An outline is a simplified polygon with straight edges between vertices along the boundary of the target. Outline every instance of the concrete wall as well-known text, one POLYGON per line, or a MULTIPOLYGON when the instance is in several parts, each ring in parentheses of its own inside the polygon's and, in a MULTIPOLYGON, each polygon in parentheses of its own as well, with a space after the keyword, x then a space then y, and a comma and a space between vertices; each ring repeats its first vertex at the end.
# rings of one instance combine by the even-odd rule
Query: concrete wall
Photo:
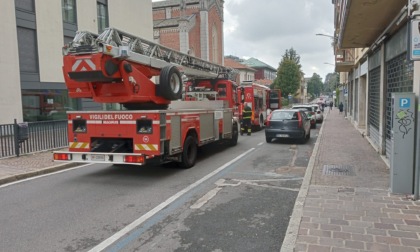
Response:
POLYGON ((51 0, 35 0, 36 8, 36 24, 37 34, 38 52, 39 66, 40 82, 64 82, 62 71, 62 47, 64 43, 62 11, 61 1, 51 0))
POLYGON ((108 0, 109 21, 110 26, 124 31, 134 35, 139 36, 153 42, 153 27, 152 4, 152 0, 124 0, 122 5, 122 0, 108 0))
POLYGON ((77 0, 76 4, 77 10, 77 21, 78 29, 80 30, 84 30, 96 33, 98 33, 97 14, 97 2, 95 1, 77 0))
POLYGON ((21 93, 19 67, 19 61, 17 37, 15 9, 14 1, 2 1, 1 7, 0 24, 1 35, 0 40, 0 48, 3 48, 1 57, 0 58, 0 76, 3 76, 0 80, 0 124, 6 124, 13 123, 13 119, 17 119, 20 123, 23 119, 22 110, 21 93))

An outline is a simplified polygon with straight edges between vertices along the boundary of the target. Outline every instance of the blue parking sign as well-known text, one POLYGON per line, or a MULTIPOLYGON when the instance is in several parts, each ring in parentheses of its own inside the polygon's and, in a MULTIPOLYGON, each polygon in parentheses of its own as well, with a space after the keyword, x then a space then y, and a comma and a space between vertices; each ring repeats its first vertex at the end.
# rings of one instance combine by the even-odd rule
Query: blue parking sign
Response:
POLYGON ((400 98, 399 105, 401 108, 409 108, 410 106, 410 98, 400 98))

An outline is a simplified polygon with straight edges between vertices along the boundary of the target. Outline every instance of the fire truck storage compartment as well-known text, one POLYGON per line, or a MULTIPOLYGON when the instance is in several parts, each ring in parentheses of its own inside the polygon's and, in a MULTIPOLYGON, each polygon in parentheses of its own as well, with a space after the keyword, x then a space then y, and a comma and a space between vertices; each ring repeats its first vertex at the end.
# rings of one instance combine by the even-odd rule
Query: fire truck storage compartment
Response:
POLYGON ((231 137, 232 133, 232 112, 230 111, 225 111, 223 115, 223 138, 231 137))
POLYGON ((209 114, 205 114, 200 114, 200 143, 204 143, 210 141, 214 141, 216 135, 218 137, 218 133, 215 135, 214 125, 217 124, 218 126, 217 120, 215 120, 213 113, 209 114))
POLYGON ((91 138, 91 152, 100 152, 119 153, 133 153, 133 139, 131 138, 91 138))
POLYGON ((181 152, 182 148, 181 143, 181 118, 179 115, 175 115, 171 117, 171 138, 169 146, 170 154, 171 155, 181 152))

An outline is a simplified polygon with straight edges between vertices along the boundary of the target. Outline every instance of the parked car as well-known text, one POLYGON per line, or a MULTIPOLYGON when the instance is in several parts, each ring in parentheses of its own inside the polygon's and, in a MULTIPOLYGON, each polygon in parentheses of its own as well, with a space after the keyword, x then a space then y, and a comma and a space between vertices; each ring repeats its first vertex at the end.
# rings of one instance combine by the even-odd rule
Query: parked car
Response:
POLYGON ((317 104, 311 104, 312 108, 313 107, 315 114, 316 123, 322 123, 323 121, 323 113, 319 105, 317 104))
POLYGON ((314 110, 312 106, 310 105, 295 105, 291 108, 294 109, 301 109, 305 110, 305 111, 307 115, 310 119, 311 128, 316 128, 316 118, 314 110))
POLYGON ((281 139, 297 139, 303 143, 310 138, 310 130, 311 126, 310 121, 305 111, 298 109, 279 109, 273 111, 267 119, 265 130, 266 143, 270 143, 274 138, 281 139))

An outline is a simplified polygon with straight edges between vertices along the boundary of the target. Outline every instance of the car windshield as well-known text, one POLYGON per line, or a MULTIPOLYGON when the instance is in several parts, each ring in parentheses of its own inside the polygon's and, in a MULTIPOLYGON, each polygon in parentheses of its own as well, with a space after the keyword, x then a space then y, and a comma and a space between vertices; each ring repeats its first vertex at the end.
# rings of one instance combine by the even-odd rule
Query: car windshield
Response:
POLYGON ((297 112, 295 111, 276 111, 272 113, 271 119, 274 120, 297 120, 298 118, 297 112))

